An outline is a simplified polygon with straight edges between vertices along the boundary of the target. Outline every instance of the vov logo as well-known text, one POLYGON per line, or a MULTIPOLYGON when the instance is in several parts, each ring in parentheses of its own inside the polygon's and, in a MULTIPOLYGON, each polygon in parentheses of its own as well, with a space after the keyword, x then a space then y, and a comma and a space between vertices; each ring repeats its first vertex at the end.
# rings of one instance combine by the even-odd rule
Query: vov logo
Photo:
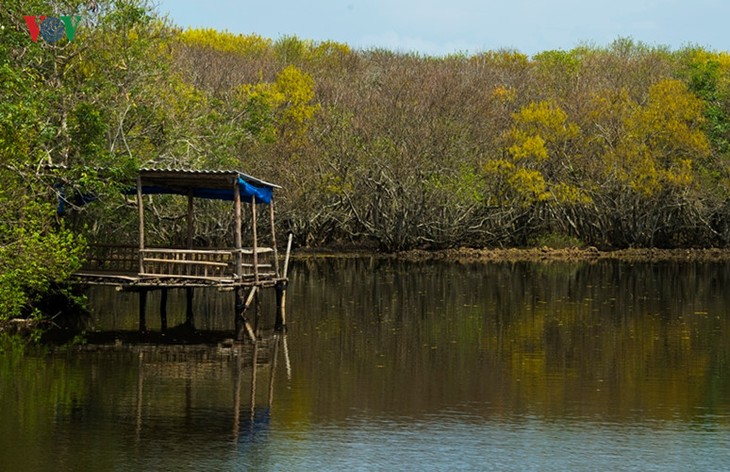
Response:
POLYGON ((54 43, 61 39, 65 35, 70 42, 74 39, 76 30, 81 20, 81 16, 43 16, 24 16, 32 42, 37 42, 39 34, 47 43, 54 43))

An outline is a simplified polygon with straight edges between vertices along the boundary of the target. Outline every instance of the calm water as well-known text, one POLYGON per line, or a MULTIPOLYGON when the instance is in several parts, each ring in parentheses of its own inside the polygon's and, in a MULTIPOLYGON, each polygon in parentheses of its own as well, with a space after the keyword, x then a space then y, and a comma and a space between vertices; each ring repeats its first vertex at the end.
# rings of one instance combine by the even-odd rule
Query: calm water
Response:
MULTIPOLYGON (((285 338, 268 337, 255 354, 250 346, 122 347, 51 353, 24 353, 5 341, 0 368, 0 471, 11 470, 508 470, 520 471, 609 470, 730 470, 730 265, 705 263, 628 264, 620 262, 474 265, 439 263, 405 263, 373 259, 326 259, 295 263, 288 298, 289 331, 285 338)), ((93 327, 103 330, 135 329, 137 321, 137 298, 104 290, 91 293, 96 299, 93 327)), ((213 292, 195 295, 196 325, 202 329, 231 329, 231 295, 213 292)), ((184 299, 170 292, 169 324, 184 321, 184 299)), ((273 296, 263 297, 265 328, 273 324, 273 296)), ((153 329, 159 324, 151 315, 147 326, 153 329)), ((150 296, 151 313, 156 299, 150 296)))

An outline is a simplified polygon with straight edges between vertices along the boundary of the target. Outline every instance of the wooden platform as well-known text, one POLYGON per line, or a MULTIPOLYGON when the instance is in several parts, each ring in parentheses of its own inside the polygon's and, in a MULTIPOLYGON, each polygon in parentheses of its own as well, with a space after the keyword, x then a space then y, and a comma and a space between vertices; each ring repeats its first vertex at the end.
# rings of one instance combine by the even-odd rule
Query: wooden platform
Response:
POLYGON ((277 276, 278 261, 274 260, 275 253, 272 248, 262 247, 256 249, 256 258, 252 248, 234 249, 194 249, 172 248, 148 248, 141 251, 135 246, 107 245, 92 245, 87 261, 82 270, 73 275, 73 280, 78 283, 93 285, 114 285, 120 290, 133 290, 143 288, 217 287, 223 290, 231 290, 238 287, 258 286, 262 288, 274 286, 286 278, 277 276))

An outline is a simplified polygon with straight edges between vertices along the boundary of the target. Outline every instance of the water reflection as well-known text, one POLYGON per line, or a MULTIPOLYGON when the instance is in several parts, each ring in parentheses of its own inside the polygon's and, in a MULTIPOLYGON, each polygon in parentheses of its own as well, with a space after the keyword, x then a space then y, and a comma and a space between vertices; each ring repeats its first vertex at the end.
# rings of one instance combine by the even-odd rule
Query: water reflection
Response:
POLYGON ((717 413, 727 422, 729 384, 728 379, 728 295, 726 288, 730 269, 723 264, 632 264, 615 262, 536 264, 531 263, 477 264, 412 264, 375 260, 314 262, 298 267, 291 289, 292 305, 317 316, 292 316, 292 328, 318 356, 296 359, 307 389, 311 389, 318 417, 346 418, 352 405, 376 411, 415 416, 456 407, 485 418, 532 415, 560 418, 567 416, 623 420, 636 418, 691 419, 717 413), (337 382, 328 381, 319 372, 339 372, 337 382))
MULTIPOLYGON (((262 343, 259 351, 227 344, 216 346, 160 346, 127 351, 101 348, 50 354, 7 351, 0 356, 0 444, 15 446, 0 448, 0 470, 131 470, 167 468, 189 470, 455 470, 724 470, 730 458, 730 324, 728 320, 730 267, 712 263, 633 264, 617 262, 532 264, 405 263, 386 259, 315 259, 294 263, 288 299, 288 335, 262 343)), ((136 301, 113 292, 97 299, 93 326, 117 330, 136 330, 136 301)), ((231 304, 214 292, 195 295, 196 324, 232 334, 231 304)), ((170 324, 177 312, 184 323, 184 298, 169 294, 170 324)), ((263 315, 264 331, 273 327, 273 316, 263 315)), ((274 305, 273 297, 262 301, 263 310, 274 305)))
POLYGON ((254 445, 266 442, 274 403, 275 382, 279 357, 288 352, 282 345, 289 345, 285 335, 274 334, 259 341, 256 345, 231 343, 217 346, 87 346, 77 352, 21 352, 3 346, 0 358, 0 409, 3 417, 0 428, 0 470, 85 470, 120 469, 116 461, 120 456, 128 456, 121 470, 156 469, 155 458, 160 457, 165 466, 191 468, 200 452, 221 454, 215 461, 226 460, 254 445))

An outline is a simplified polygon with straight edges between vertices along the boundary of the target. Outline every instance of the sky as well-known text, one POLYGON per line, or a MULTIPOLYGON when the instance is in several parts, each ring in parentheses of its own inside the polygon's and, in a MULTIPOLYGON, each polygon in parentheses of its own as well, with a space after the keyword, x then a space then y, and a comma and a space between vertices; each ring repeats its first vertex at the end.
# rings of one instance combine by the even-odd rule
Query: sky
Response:
POLYGON ((580 45, 606 46, 618 38, 629 38, 655 46, 667 46, 674 50, 689 45, 701 46, 715 51, 730 51, 730 0, 555 0, 549 1, 525 0, 314 0, 234 1, 230 0, 157 0, 158 9, 180 27, 203 27, 245 34, 254 33, 274 40, 286 35, 317 41, 334 40, 358 49, 384 48, 399 52, 415 52, 425 55, 470 54, 499 49, 514 49, 529 55, 556 49, 568 50, 580 45))

